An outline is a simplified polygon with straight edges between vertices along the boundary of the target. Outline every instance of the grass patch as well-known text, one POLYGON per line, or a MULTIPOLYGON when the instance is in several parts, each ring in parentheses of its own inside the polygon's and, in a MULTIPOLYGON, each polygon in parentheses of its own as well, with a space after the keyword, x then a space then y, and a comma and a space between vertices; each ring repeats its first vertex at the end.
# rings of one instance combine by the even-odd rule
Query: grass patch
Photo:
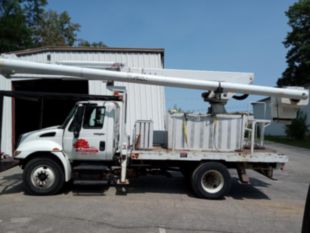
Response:
POLYGON ((286 144, 294 146, 306 148, 310 149, 310 137, 307 137, 303 140, 299 140, 293 139, 283 136, 272 136, 268 135, 270 136, 265 136, 265 138, 266 140, 275 142, 279 143, 286 144))

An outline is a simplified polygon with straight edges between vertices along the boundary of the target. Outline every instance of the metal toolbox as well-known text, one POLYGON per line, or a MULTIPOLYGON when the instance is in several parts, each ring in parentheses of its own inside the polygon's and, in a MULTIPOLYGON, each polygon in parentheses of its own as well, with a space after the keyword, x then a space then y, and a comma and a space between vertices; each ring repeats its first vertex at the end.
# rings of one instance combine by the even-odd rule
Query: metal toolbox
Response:
POLYGON ((234 151, 243 148, 244 133, 245 129, 246 115, 240 114, 219 114, 215 116, 212 116, 208 114, 197 114, 176 113, 168 115, 168 148, 176 150, 184 149, 195 150, 229 151, 234 151))
POLYGON ((135 122, 133 136, 133 143, 134 149, 152 149, 153 147, 153 121, 151 120, 139 120, 135 122))

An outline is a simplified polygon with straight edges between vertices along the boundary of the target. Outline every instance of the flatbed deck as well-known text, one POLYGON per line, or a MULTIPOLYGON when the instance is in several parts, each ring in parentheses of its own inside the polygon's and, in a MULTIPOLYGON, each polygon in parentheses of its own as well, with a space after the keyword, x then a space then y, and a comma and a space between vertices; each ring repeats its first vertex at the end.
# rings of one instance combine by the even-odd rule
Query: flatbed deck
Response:
POLYGON ((268 148, 260 149, 255 150, 253 154, 251 154, 250 150, 246 149, 238 151, 214 151, 192 150, 173 150, 160 147, 155 147, 151 150, 133 150, 131 153, 131 160, 167 160, 190 161, 213 160, 220 160, 228 162, 242 162, 265 163, 284 163, 288 162, 288 158, 285 154, 280 154, 273 150, 268 148))

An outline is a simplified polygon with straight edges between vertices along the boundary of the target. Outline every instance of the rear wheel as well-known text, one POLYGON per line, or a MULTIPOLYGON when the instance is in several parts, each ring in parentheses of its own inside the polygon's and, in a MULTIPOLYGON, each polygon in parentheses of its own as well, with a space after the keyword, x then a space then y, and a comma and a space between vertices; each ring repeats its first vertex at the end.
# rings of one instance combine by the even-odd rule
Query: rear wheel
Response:
POLYGON ((192 189, 198 197, 204 198, 215 199, 221 198, 230 192, 231 184, 231 178, 229 173, 227 169, 223 164, 215 162, 206 162, 197 167, 194 171, 191 178, 192 189))
POLYGON ((37 158, 29 161, 24 168, 23 179, 26 193, 30 194, 39 195, 50 195, 58 193, 64 184, 64 173, 61 166, 56 162, 50 159, 44 158, 37 158))

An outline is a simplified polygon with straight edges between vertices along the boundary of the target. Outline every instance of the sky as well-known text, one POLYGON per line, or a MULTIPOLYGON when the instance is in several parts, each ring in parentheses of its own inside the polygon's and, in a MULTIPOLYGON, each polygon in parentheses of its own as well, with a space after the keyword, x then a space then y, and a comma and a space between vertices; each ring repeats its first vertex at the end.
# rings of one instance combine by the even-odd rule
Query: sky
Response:
MULTIPOLYGON (((77 37, 93 42, 101 41, 110 47, 161 48, 165 48, 165 68, 225 71, 252 72, 255 74, 255 85, 275 86, 277 80, 286 67, 285 57, 287 50, 282 43, 290 29, 284 12, 296 1, 290 0, 262 0, 258 1, 246 0, 164 0, 149 1, 145 0, 94 0, 90 1, 76 0, 49 0, 48 9, 54 10, 58 12, 67 11, 71 17, 73 22, 79 23, 81 27, 77 37)), ((166 106, 170 108, 175 105, 185 110, 196 111, 203 111, 207 110, 207 104, 202 101, 201 91, 175 88, 165 88, 166 98, 166 106)), ((262 97, 250 97, 245 102, 231 101, 228 106, 228 110, 232 111, 243 110, 250 110, 250 102, 262 97)))

